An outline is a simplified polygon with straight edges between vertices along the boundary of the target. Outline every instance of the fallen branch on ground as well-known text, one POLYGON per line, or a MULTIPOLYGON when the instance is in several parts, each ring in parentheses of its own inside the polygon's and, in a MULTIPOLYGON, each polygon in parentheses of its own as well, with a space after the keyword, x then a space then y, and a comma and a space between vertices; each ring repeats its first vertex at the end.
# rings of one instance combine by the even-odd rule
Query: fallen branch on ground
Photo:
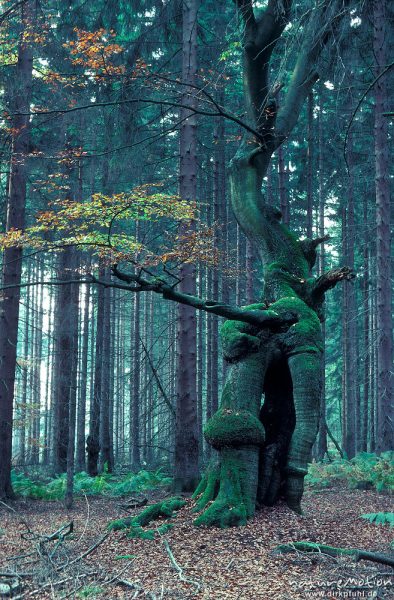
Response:
POLYGON ((57 571, 58 572, 72 565, 81 560, 90 554, 108 538, 109 534, 110 533, 106 533, 94 544, 86 551, 82 554, 76 558, 71 561, 66 563, 67 564, 62 565, 56 569, 57 571))
POLYGON ((293 542, 293 543, 281 545, 276 548, 276 552, 280 553, 297 552, 312 552, 327 555, 336 558, 343 556, 349 556, 355 559, 355 561, 365 560, 382 564, 394 567, 394 558, 380 553, 376 553, 358 549, 349 548, 349 549, 333 547, 326 545, 309 542, 293 542))

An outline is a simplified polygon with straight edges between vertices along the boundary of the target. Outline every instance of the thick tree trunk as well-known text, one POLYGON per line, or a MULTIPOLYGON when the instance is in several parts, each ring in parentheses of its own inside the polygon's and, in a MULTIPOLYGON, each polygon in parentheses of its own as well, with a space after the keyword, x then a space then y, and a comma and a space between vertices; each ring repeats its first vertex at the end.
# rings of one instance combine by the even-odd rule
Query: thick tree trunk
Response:
POLYGON ((314 292, 315 280, 307 277, 316 257, 315 248, 317 244, 310 241, 299 242, 279 220, 279 213, 264 204, 257 184, 261 174, 252 163, 250 152, 243 156, 240 152, 232 164, 231 176, 233 208, 240 226, 254 243, 265 268, 265 288, 262 303, 253 307, 263 310, 268 306, 284 318, 289 311, 294 311, 298 322, 285 333, 263 332, 235 321, 228 321, 222 329, 223 352, 231 366, 223 394, 220 411, 208 422, 205 434, 209 442, 219 450, 219 463, 208 474, 197 493, 203 492, 197 506, 202 508, 213 499, 213 503, 197 520, 197 524, 225 526, 244 522, 254 509, 255 503, 273 504, 280 493, 284 494, 289 505, 299 512, 304 480, 318 428, 322 367, 322 337, 319 319, 316 311, 321 312, 322 295, 314 292), (265 403, 260 413, 263 389, 265 392, 265 403), (215 481, 220 487, 215 499, 215 481))
MULTIPOLYGON (((377 424, 376 439, 378 452, 392 449, 394 445, 394 412, 393 383, 394 379, 392 367, 393 363, 393 327, 392 304, 391 267, 390 192, 388 130, 387 117, 383 115, 387 105, 387 78, 382 76, 375 85, 375 167, 377 262, 377 333, 378 337, 377 360, 378 367, 377 390, 377 424)), ((387 43, 385 27, 386 0, 374 0, 373 5, 374 31, 374 51, 379 73, 387 64, 387 43)))
MULTIPOLYGON (((0 498, 12 497, 11 476, 12 436, 13 409, 19 310, 20 290, 18 286, 21 280, 23 248, 14 247, 5 249, 3 256, 2 286, 16 285, 0 297, 0 475, 0 498)), ((29 117, 20 114, 16 114, 13 119, 13 144, 11 158, 11 171, 9 181, 9 190, 7 210, 6 230, 24 229, 27 171, 26 163, 30 141, 29 117)), ((32 71, 33 61, 32 48, 29 42, 24 39, 22 30, 18 50, 18 59, 16 67, 13 109, 15 113, 26 113, 29 111, 32 91, 32 71)), ((34 3, 30 0, 22 6, 23 28, 31 27, 34 3)))
MULTIPOLYGON (((175 461, 174 487, 176 491, 192 491, 197 483, 199 474, 198 461, 199 452, 198 445, 198 426, 196 380, 196 322, 195 311, 190 307, 181 304, 178 309, 177 356, 177 367, 175 461)), ((197 166, 196 147, 196 117, 191 117, 182 123, 180 134, 180 182, 179 191, 182 198, 189 201, 195 201, 196 197, 197 166)), ((182 80, 184 84, 195 84, 197 69, 197 20, 198 0, 184 0, 183 5, 182 80)), ((196 295, 195 268, 192 264, 184 264, 180 274, 181 281, 180 292, 196 295)), ((182 104, 189 105, 193 100, 188 87, 186 85, 182 104)), ((182 109, 181 119, 187 117, 191 112, 187 109, 182 109)), ((186 229, 180 233, 186 233, 186 229)))

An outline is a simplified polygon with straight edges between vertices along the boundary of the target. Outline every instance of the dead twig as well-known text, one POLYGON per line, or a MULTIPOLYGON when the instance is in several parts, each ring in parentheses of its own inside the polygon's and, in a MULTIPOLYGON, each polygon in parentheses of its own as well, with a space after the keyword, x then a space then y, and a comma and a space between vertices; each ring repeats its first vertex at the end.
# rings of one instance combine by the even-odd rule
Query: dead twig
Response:
POLYGON ((20 595, 14 598, 14 600, 21 600, 24 598, 30 597, 49 587, 53 588, 54 587, 58 587, 68 582, 77 578, 87 577, 97 575, 97 571, 87 573, 74 576, 70 576, 59 580, 54 582, 52 580, 29 592, 20 595))
POLYGON ((190 579, 185 576, 182 568, 176 561, 170 548, 168 541, 165 539, 163 539, 163 544, 169 557, 171 564, 178 574, 180 580, 186 583, 193 585, 196 589, 195 594, 199 593, 202 588, 202 585, 200 581, 190 579))
POLYGON ((95 550, 109 537, 109 533, 106 533, 94 544, 86 551, 82 554, 71 561, 67 563, 56 568, 56 571, 59 572, 69 567, 77 562, 78 562, 90 554, 95 550))
POLYGON ((119 584, 129 588, 135 590, 135 594, 131 598, 135 598, 140 594, 138 593, 142 592, 151 600, 157 600, 156 596, 153 592, 145 591, 142 586, 135 582, 132 582, 128 580, 122 578, 117 578, 116 580, 119 584))

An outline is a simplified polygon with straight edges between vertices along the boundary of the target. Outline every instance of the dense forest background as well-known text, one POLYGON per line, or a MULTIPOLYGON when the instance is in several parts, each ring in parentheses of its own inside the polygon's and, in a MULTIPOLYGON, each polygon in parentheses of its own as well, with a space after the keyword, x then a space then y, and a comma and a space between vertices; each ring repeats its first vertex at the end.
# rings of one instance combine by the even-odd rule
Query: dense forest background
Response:
MULTIPOLYGON (((237 149, 242 132, 241 23, 232 3, 225 0, 187 3, 189 25, 182 2, 154 0, 67 2, 26 0, 1 2, 1 131, 0 177, 3 278, 0 342, 1 444, 5 455, 12 406, 12 468, 46 469, 55 475, 63 472, 159 469, 181 476, 193 461, 202 470, 212 452, 202 436, 204 424, 217 409, 226 370, 221 354, 218 315, 179 306, 148 286, 134 294, 114 276, 110 266, 127 262, 132 273, 151 281, 164 281, 185 293, 239 307, 257 301, 261 292, 261 266, 228 207, 228 164, 237 149), (186 79, 181 62, 186 51, 193 59, 186 79)), ((355 271, 355 278, 334 289, 326 299, 325 342, 325 380, 319 437, 314 449, 314 458, 353 457, 360 452, 377 452, 393 449, 392 296, 390 179, 393 175, 390 155, 393 109, 388 96, 393 80, 393 5, 382 1, 360 2, 348 13, 346 35, 336 39, 329 75, 316 82, 291 136, 273 157, 264 184, 267 203, 281 208, 284 222, 300 237, 330 236, 320 248, 316 273, 344 264, 355 271)), ((310 2, 299 1, 274 58, 280 86, 286 87, 286 65, 293 62, 310 2)), ((10 493, 6 472, 2 472, 0 496, 10 493)))

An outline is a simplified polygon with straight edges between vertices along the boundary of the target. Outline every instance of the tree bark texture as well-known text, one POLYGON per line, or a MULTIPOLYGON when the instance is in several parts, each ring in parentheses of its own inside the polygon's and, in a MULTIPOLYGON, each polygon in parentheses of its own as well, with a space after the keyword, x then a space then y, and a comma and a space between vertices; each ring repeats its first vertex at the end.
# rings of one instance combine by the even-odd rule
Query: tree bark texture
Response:
MULTIPOLYGON (((15 285, 0 297, 0 302, 0 477, 0 498, 13 497, 11 482, 12 430, 16 358, 18 331, 20 288, 23 248, 15 246, 4 251, 3 257, 2 286, 15 285)), ((19 114, 14 114, 12 126, 14 131, 10 170, 6 230, 17 229, 23 230, 25 223, 25 210, 27 171, 26 163, 30 141, 29 117, 19 114)), ((29 113, 30 103, 32 92, 32 75, 33 57, 31 44, 23 38, 22 30, 18 50, 18 60, 15 68, 14 113, 29 113)), ((22 6, 22 28, 31 27, 34 12, 33 2, 29 1, 22 6)))
MULTIPOLYGON (((178 309, 177 324, 177 366, 175 460, 175 471, 174 486, 176 491, 193 491, 199 476, 198 459, 199 455, 196 380, 196 320, 195 311, 188 306, 180 305, 178 309)), ((196 120, 185 107, 181 112, 180 151, 180 178, 179 193, 184 200, 195 201, 197 187, 196 120), (188 116, 187 120, 183 121, 188 116)), ((197 20, 198 0, 185 0, 183 4, 182 43, 182 80, 185 85, 185 93, 182 99, 182 104, 187 106, 194 101, 187 84, 195 85, 197 69, 197 20)), ((181 278, 180 291, 194 295, 196 291, 195 270, 194 265, 185 263, 181 270, 181 278)), ((180 235, 187 232, 186 224, 180 235)))
MULTIPOLYGON (((388 130, 387 117, 383 114, 387 107, 387 77, 381 77, 375 85, 375 180, 376 200, 377 274, 377 331, 378 337, 377 360, 378 369, 377 384, 377 411, 376 452, 392 449, 394 444, 394 409, 393 386, 394 377, 393 372, 393 327, 392 304, 391 266, 390 194, 388 130)), ((374 33, 374 53, 376 58, 378 71, 382 71, 387 63, 388 34, 385 30, 386 0, 374 0, 373 5, 374 33)))

